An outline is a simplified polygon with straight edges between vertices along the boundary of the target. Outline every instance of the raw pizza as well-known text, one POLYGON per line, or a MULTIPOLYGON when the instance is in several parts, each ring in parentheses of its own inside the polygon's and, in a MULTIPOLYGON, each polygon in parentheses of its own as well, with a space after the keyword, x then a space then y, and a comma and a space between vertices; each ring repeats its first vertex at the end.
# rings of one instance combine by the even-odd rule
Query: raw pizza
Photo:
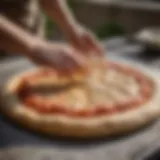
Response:
POLYGON ((160 105, 159 101, 160 93, 160 86, 157 80, 153 77, 144 72, 142 72, 124 65, 108 62, 106 63, 102 64, 92 70, 83 80, 77 75, 73 77, 65 77, 58 74, 55 70, 47 68, 41 68, 23 73, 12 78, 9 81, 4 87, 2 96, 3 105, 1 108, 4 113, 21 123, 26 127, 28 127, 36 131, 50 135, 66 136, 71 137, 81 137, 85 138, 105 136, 120 134, 133 131, 154 120, 160 116, 160 105))

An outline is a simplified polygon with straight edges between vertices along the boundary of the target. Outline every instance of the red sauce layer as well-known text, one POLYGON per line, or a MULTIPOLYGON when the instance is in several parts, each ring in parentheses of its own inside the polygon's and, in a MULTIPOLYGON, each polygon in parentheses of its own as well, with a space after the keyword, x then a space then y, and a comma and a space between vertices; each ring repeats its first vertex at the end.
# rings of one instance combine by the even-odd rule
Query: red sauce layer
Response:
MULTIPOLYGON (((28 87, 30 86, 25 85, 23 85, 27 87, 22 87, 18 92, 19 97, 21 100, 25 105, 25 106, 33 109, 41 113, 50 115, 51 114, 64 114, 68 116, 81 117, 88 117, 104 115, 109 115, 132 110, 142 106, 142 104, 145 104, 151 97, 153 93, 153 85, 151 80, 146 77, 141 73, 131 68, 117 64, 113 63, 109 63, 105 64, 106 69, 107 68, 111 68, 128 75, 132 75, 138 83, 140 88, 140 92, 137 96, 137 97, 127 101, 118 103, 114 105, 110 106, 108 105, 110 104, 106 104, 99 106, 93 108, 95 109, 91 109, 87 107, 85 108, 87 109, 79 110, 73 110, 61 105, 53 103, 45 103, 47 102, 42 100, 40 96, 33 92, 32 88, 28 87)), ((40 72, 41 73, 36 73, 30 77, 25 77, 25 82, 27 85, 27 79, 32 79, 34 80, 41 76, 53 76, 55 73, 49 70, 48 71, 40 72)))

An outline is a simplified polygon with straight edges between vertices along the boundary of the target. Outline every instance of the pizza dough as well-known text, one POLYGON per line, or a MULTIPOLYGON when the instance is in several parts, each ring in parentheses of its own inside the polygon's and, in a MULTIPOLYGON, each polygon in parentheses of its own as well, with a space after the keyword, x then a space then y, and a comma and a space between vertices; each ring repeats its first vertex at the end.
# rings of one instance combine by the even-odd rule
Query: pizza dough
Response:
POLYGON ((106 64, 102 64, 101 67, 93 69, 93 71, 82 81, 77 82, 72 79, 67 79, 63 77, 57 77, 56 72, 42 69, 25 72, 10 79, 4 87, 2 95, 3 104, 1 108, 3 112, 23 125, 31 129, 48 135, 52 135, 87 138, 122 134, 126 132, 130 132, 137 129, 146 124, 158 118, 160 114, 159 100, 160 92, 160 84, 153 76, 138 71, 127 66, 110 62, 106 64))

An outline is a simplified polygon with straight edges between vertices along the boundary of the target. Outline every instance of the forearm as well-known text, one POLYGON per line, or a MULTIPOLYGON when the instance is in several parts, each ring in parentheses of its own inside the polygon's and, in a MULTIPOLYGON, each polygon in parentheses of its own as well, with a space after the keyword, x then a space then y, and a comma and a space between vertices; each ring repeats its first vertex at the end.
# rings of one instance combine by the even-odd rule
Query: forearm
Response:
POLYGON ((77 23, 72 14, 67 6, 66 1, 67 0, 40 0, 41 7, 43 8, 43 9, 52 20, 56 22, 58 26, 62 29, 62 31, 66 32, 71 31, 75 27, 77 23))
POLYGON ((13 53, 15 52, 23 54, 27 54, 31 48, 32 46, 33 41, 32 40, 32 36, 28 33, 24 31, 24 30, 17 26, 13 23, 4 17, 0 15, 0 49, 2 49, 13 53))

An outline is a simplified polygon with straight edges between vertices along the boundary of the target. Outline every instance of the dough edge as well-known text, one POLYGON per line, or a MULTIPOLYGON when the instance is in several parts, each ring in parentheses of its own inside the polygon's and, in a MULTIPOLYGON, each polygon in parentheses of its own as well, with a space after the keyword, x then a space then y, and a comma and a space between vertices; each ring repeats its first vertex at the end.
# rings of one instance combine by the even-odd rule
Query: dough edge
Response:
POLYGON ((82 118, 68 117, 64 115, 53 115, 51 116, 47 115, 43 115, 37 112, 27 108, 23 106, 17 98, 14 92, 19 85, 21 78, 23 75, 34 71, 27 71, 22 74, 18 74, 10 78, 10 79, 5 85, 1 93, 2 104, 0 109, 3 113, 23 126, 34 131, 39 132, 46 135, 53 136, 73 137, 80 138, 104 137, 106 136, 119 135, 134 131, 147 124, 157 119, 160 115, 160 103, 159 99, 160 95, 160 82, 150 75, 151 76, 147 76, 147 74, 143 73, 145 75, 151 79, 154 85, 154 90, 152 98, 146 103, 140 107, 123 113, 118 113, 114 115, 89 118, 82 118))

